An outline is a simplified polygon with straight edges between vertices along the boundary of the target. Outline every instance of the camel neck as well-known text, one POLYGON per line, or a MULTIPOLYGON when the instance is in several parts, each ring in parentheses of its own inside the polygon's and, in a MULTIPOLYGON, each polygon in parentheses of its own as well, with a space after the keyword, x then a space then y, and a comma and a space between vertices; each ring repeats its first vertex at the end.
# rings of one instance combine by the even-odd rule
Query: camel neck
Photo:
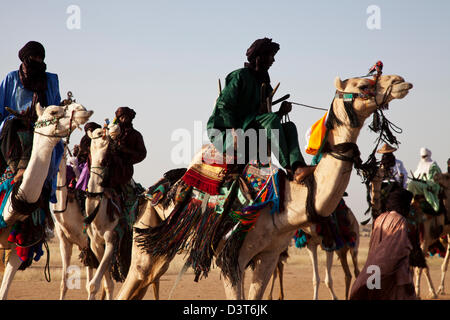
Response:
MULTIPOLYGON (((316 211, 318 215, 325 217, 330 215, 336 208, 344 193, 348 185, 350 179, 353 163, 348 161, 339 160, 328 153, 324 153, 315 171, 314 176, 316 186, 316 190, 314 198, 316 211)), ((293 182, 289 182, 285 190, 289 193, 286 198, 287 219, 286 221, 290 229, 294 230, 308 222, 306 210, 307 187, 293 182)), ((328 132, 328 144, 332 147, 344 143, 356 143, 357 138, 363 123, 361 119, 360 126, 356 128, 352 128, 347 124, 336 126, 328 132)), ((343 110, 339 108, 334 104, 341 103, 336 99, 333 103, 334 110, 343 110)), ((343 154, 345 156, 351 156, 353 151, 351 150, 343 154)), ((338 115, 342 120, 344 115, 338 115)))
POLYGON ((35 203, 39 198, 45 181, 48 175, 50 164, 52 157, 52 152, 59 140, 58 138, 47 137, 38 134, 34 134, 32 151, 28 165, 24 172, 22 183, 20 187, 20 191, 23 195, 26 202, 31 203, 35 203))

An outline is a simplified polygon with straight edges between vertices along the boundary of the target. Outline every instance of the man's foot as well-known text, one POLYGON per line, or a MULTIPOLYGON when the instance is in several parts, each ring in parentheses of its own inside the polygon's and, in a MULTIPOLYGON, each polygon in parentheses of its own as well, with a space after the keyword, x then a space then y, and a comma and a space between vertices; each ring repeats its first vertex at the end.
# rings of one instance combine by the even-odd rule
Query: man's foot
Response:
POLYGON ((304 179, 314 173, 316 166, 303 166, 305 167, 300 167, 296 168, 294 175, 294 181, 296 181, 298 183, 302 183, 304 179))

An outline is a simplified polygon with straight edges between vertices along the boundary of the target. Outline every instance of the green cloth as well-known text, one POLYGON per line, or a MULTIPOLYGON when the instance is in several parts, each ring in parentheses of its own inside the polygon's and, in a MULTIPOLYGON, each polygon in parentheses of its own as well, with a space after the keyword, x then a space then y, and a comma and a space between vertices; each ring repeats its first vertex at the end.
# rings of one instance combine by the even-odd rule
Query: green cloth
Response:
POLYGON ((411 192, 415 195, 423 195, 428 203, 429 203, 436 212, 439 212, 439 199, 438 197, 440 189, 440 185, 434 181, 434 175, 437 173, 441 173, 439 166, 434 162, 431 166, 427 174, 420 180, 414 180, 410 181, 406 189, 411 192))
MULTIPOLYGON (((257 78, 252 70, 248 68, 241 68, 230 73, 226 78, 225 86, 217 100, 214 110, 207 123, 208 135, 211 140, 220 151, 221 147, 224 152, 234 146, 233 140, 231 135, 226 133, 226 129, 242 129, 244 132, 249 129, 266 129, 268 139, 270 140, 270 130, 275 129, 279 129, 279 137, 278 141, 273 141, 274 146, 279 150, 279 155, 278 160, 284 168, 289 167, 295 162, 305 163, 299 147, 297 130, 293 122, 281 123, 281 118, 275 113, 264 113, 260 112, 261 102, 261 88, 262 82, 257 78), (217 139, 216 132, 211 132, 210 129, 216 129, 220 131, 220 136, 222 140, 217 139), (223 145, 217 142, 222 141, 223 145)), ((269 83, 267 87, 266 97, 273 91, 269 83)))

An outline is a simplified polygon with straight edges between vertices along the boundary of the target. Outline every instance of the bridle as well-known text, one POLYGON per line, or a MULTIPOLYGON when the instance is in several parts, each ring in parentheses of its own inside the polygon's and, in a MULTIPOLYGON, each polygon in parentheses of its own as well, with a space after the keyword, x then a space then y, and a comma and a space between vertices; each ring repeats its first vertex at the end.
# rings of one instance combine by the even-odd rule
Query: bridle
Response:
POLYGON ((53 138, 67 138, 67 144, 72 131, 72 124, 74 121, 78 128, 80 125, 73 116, 77 110, 72 110, 70 117, 65 114, 68 108, 68 106, 63 107, 64 115, 60 116, 54 116, 53 118, 44 120, 36 121, 34 125, 34 132, 42 136, 53 138), (62 132, 58 132, 58 125, 60 120, 65 118, 69 118, 69 128, 62 132), (38 131, 37 129, 43 128, 51 125, 55 125, 53 134, 46 134, 38 131))

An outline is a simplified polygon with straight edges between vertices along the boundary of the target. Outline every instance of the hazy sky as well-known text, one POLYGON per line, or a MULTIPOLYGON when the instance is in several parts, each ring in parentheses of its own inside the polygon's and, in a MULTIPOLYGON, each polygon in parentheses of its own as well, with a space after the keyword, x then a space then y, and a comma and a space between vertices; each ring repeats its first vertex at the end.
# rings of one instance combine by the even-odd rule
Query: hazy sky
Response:
MULTIPOLYGON (((135 128, 143 134, 148 152, 147 158, 135 167, 135 180, 149 187, 168 169, 188 165, 174 162, 171 153, 177 144, 172 135, 183 130, 194 137, 195 125, 202 125, 204 130, 218 94, 218 79, 224 80, 228 73, 243 66, 246 50, 255 39, 269 37, 282 46, 270 71, 272 84, 281 83, 277 97, 290 93, 292 101, 328 108, 334 94, 334 77, 339 76, 343 79, 363 75, 378 59, 384 62, 384 74, 399 74, 415 86, 406 98, 392 102, 386 114, 389 120, 403 129, 403 133, 397 136, 401 144, 395 155, 404 162, 406 169, 414 171, 419 160, 419 148, 426 147, 432 151, 432 157, 444 171, 450 154, 449 104, 450 92, 448 77, 450 70, 450 1, 444 1, 254 1, 175 1, 171 0, 159 1, 2 1, 0 5, 0 78, 19 67, 18 50, 29 40, 41 41, 46 49, 47 71, 59 74, 61 97, 71 90, 78 102, 95 111, 91 120, 102 123, 106 117, 112 119, 117 107, 127 105, 136 110, 135 128), (379 9, 379 21, 374 11, 366 10, 373 4, 379 9), (72 4, 80 11, 70 11, 72 4)), ((353 170, 346 201, 360 221, 366 208, 365 189, 360 179, 353 170)), ((295 107, 290 116, 298 128, 301 147, 305 145, 304 134, 308 127, 323 115, 322 111, 295 107)), ((367 121, 357 141, 364 161, 373 148, 376 134, 369 132, 367 121)), ((83 136, 78 131, 71 139, 72 145, 83 136)), ((307 163, 312 158, 304 153, 307 163)))

